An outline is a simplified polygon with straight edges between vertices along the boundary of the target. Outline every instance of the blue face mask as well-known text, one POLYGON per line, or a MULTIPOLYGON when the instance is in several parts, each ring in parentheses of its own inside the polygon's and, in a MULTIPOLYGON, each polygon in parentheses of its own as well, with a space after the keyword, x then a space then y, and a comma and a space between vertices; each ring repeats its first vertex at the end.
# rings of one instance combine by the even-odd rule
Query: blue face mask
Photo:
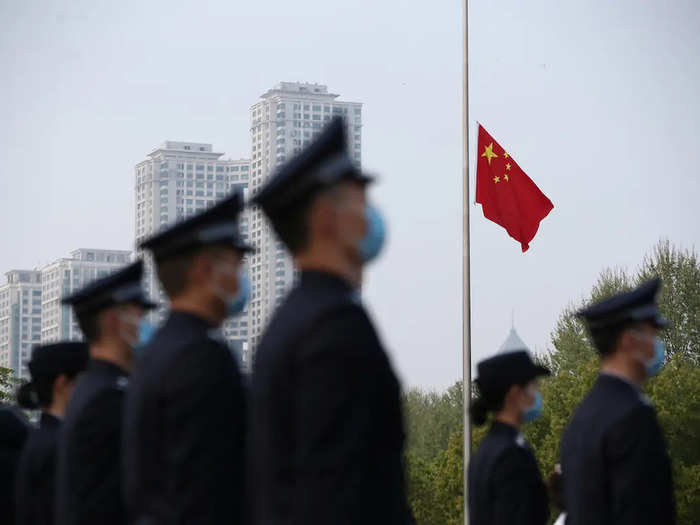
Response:
POLYGON ((665 362, 665 344, 660 338, 655 338, 654 345, 655 356, 650 360, 645 362, 646 373, 648 377, 655 377, 663 369, 665 362))
POLYGON ((243 312, 251 294, 251 282, 246 272, 241 268, 238 274, 238 290, 236 294, 228 299, 227 304, 227 312, 229 316, 236 316, 243 312))
POLYGON ((133 347, 134 352, 137 354, 141 354, 152 339, 155 334, 156 330, 155 326, 149 321, 144 316, 139 323, 139 330, 138 340, 133 347))
POLYGON ((367 263, 375 258, 381 251, 384 244, 386 233, 385 223, 378 210, 373 206, 367 204, 366 211, 367 230, 364 237, 360 240, 359 249, 363 262, 367 263))
POLYGON ((541 393, 538 390, 535 394, 535 399, 531 407, 524 411, 523 416, 523 421, 526 423, 531 422, 537 419, 541 414, 543 406, 543 401, 541 393))

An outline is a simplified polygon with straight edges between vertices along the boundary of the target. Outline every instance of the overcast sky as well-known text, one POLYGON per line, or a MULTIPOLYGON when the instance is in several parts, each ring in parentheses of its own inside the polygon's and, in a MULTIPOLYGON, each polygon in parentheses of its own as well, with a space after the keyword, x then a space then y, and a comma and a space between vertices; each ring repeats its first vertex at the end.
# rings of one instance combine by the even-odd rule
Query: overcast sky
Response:
MULTIPOLYGON (((122 1, 118 2, 0 0, 0 270, 37 267, 80 247, 132 249, 134 234, 134 165, 164 139, 209 142, 232 158, 250 156, 249 107, 278 81, 322 82, 345 100, 363 102, 363 166, 381 177, 371 194, 388 218, 391 238, 384 256, 369 270, 366 298, 405 385, 441 389, 461 378, 461 129, 462 7, 458 1, 430 2, 369 1, 330 2, 326 0, 235 2, 122 1)), ((533 348, 544 352, 561 309, 585 294, 605 266, 635 266, 660 237, 689 248, 700 241, 700 172, 697 159, 700 130, 700 9, 696 2, 549 2, 533 1, 473 2, 470 13, 471 137, 476 138, 474 121, 480 121, 555 204, 526 253, 498 226, 484 219, 479 206, 471 205, 473 353, 475 361, 494 353, 510 330, 512 310, 520 336, 533 348)))

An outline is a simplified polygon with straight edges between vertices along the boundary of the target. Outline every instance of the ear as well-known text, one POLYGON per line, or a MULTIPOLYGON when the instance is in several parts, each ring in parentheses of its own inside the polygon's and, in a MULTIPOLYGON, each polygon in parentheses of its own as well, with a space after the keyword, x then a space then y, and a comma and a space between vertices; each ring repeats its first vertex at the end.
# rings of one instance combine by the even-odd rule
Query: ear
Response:
POLYGON ((308 222, 309 234, 311 238, 319 234, 325 236, 335 228, 335 224, 333 219, 335 214, 335 210, 332 204, 330 196, 326 195, 322 195, 315 200, 308 211, 308 222))
POLYGON ((192 258, 190 267, 187 273, 184 277, 186 279, 193 285, 201 286, 209 281, 213 270, 213 262, 212 258, 207 251, 203 251, 192 258))
POLYGON ((59 392, 65 390, 71 381, 65 374, 59 374, 55 379, 53 385, 53 392, 59 392))
POLYGON ((504 406, 508 405, 514 402, 517 402, 523 390, 523 389, 520 385, 514 384, 508 390, 504 399, 504 406))
POLYGON ((634 335, 632 331, 628 329, 622 331, 618 336, 617 346, 618 350, 626 351, 629 349, 635 348, 636 342, 634 335))
POLYGON ((99 327, 100 338, 113 334, 118 333, 120 326, 119 312, 114 308, 110 308, 101 313, 98 321, 99 327))

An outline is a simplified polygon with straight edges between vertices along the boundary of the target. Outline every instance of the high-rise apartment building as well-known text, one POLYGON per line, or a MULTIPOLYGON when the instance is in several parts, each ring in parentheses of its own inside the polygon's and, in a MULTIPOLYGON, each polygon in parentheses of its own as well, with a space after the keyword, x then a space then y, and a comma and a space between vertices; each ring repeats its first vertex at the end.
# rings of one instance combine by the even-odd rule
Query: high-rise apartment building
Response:
MULTIPOLYGON (((211 144, 184 142, 166 141, 148 155, 147 159, 137 164, 135 168, 136 219, 135 238, 137 245, 163 228, 208 208, 238 187, 247 196, 250 178, 250 161, 246 159, 222 159, 223 153, 214 152, 211 144)), ((248 329, 247 312, 226 322, 223 328, 223 333, 229 344, 239 355, 245 365, 248 361, 247 346, 248 329)), ((145 285, 149 296, 161 306, 154 315, 154 322, 161 322, 169 301, 161 289, 150 262, 145 269, 145 285)), ((248 241, 248 218, 245 212, 240 219, 241 234, 248 241)))
MULTIPOLYGON (((251 161, 251 192, 256 193, 274 170, 309 143, 334 116, 344 116, 347 126, 348 148, 350 156, 360 165, 361 159, 362 103, 344 102, 338 100, 338 95, 329 93, 326 85, 290 82, 282 82, 261 96, 261 100, 251 107, 252 156, 251 161)), ((277 240, 271 227, 260 210, 254 210, 250 215, 251 242, 259 249, 250 259, 253 293, 249 307, 249 348, 254 349, 275 307, 279 304, 293 282, 295 275, 293 265, 282 244, 277 240)))
POLYGON ((13 270, 6 273, 6 284, 0 286, 0 366, 12 369, 16 377, 27 380, 28 376, 26 364, 30 357, 32 347, 40 342, 41 332, 41 319, 42 293, 41 272, 34 270, 13 270))
POLYGON ((41 343, 46 343, 67 340, 82 340, 82 335, 72 310, 69 306, 61 304, 61 299, 80 289, 95 279, 104 277, 128 264, 132 258, 132 252, 124 250, 82 249, 72 251, 69 258, 62 258, 41 268, 41 343))

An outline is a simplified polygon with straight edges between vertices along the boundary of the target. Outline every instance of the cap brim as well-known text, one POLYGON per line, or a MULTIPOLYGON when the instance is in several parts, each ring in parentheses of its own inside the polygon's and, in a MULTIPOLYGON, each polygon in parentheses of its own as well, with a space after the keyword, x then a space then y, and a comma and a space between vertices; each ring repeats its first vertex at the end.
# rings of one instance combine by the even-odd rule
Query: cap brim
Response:
POLYGON ((549 376, 551 375, 551 371, 547 368, 543 366, 539 365, 535 365, 534 369, 535 377, 542 376, 549 376))
POLYGON ((256 252, 256 248, 246 243, 237 243, 233 245, 233 248, 243 253, 251 253, 256 252))
POLYGON ((670 327, 671 325, 670 321, 666 319, 666 318, 659 314, 654 318, 652 320, 653 324, 659 329, 666 329, 670 327))
POLYGON ((376 181, 376 177, 366 174, 362 172, 360 172, 353 178, 356 180, 361 183, 366 185, 374 183, 376 181))
POLYGON ((151 310, 157 308, 157 303, 152 302, 148 300, 142 299, 143 300, 136 301, 136 304, 146 310, 151 310))

